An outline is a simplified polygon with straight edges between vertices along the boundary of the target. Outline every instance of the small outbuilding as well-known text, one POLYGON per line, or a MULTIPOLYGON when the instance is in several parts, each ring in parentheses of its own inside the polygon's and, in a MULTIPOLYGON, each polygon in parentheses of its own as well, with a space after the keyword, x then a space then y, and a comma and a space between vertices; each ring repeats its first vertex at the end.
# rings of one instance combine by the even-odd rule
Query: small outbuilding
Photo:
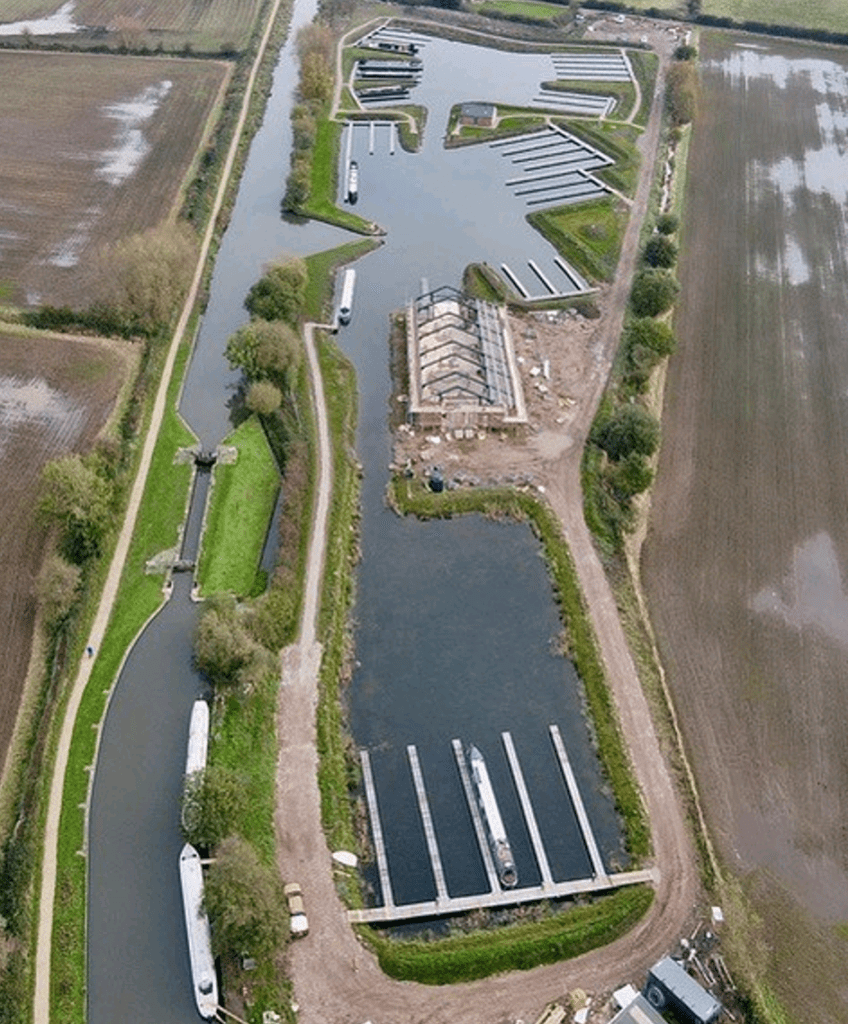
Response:
POLYGON ((492 103, 476 102, 461 103, 459 120, 461 125, 485 127, 491 127, 495 126, 496 108, 492 103))
POLYGON ((661 960, 650 969, 644 990, 644 995, 653 1008, 659 1011, 670 1009, 683 1024, 713 1024, 720 1016, 723 1009, 721 1003, 705 989, 676 961, 669 956, 661 960))
POLYGON ((643 995, 637 993, 635 997, 625 1006, 619 1012, 612 1020, 610 1024, 667 1024, 664 1020, 643 995))

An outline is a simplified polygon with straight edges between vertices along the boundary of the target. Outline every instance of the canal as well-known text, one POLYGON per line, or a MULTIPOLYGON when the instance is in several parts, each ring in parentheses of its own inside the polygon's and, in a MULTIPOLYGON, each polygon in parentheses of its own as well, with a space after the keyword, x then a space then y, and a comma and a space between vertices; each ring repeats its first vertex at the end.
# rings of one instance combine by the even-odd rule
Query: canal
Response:
MULTIPOLYGON (((387 133, 377 130, 372 154, 366 129, 356 130, 352 147, 360 167, 360 212, 386 229, 385 245, 358 263, 354 319, 338 340, 357 368, 360 397, 358 452, 364 467, 362 545, 356 616, 357 667, 350 692, 350 714, 356 743, 371 749, 397 899, 423 899, 433 892, 405 754, 408 742, 418 746, 452 895, 481 891, 486 883, 452 758, 451 738, 477 744, 486 753, 524 885, 539 877, 500 744, 500 731, 511 730, 557 880, 589 874, 586 857, 547 734, 549 723, 560 725, 607 868, 625 865, 618 823, 594 753, 579 684, 570 665, 556 650, 560 625, 540 549, 526 526, 490 522, 478 517, 425 524, 397 518, 383 503, 391 444, 387 425, 389 316, 420 290, 420 282, 458 285, 468 262, 551 261, 554 251, 525 223, 524 210, 507 192, 502 157, 487 147, 445 151, 441 141, 452 103, 475 98, 526 104, 549 73, 549 57, 507 54, 430 38, 421 49, 425 72, 413 100, 428 107, 428 125, 421 153, 390 152, 387 133)), ((177 576, 172 597, 147 628, 125 663, 107 714, 92 795, 89 841, 89 1021, 108 1024, 120 1019, 154 1019, 160 1024, 177 1024, 196 1019, 189 978, 177 869, 179 802, 191 703, 206 687, 191 665, 191 642, 198 611, 189 598, 189 578, 177 576)), ((242 300, 268 260, 281 255, 320 251, 350 239, 346 232, 321 224, 298 225, 281 220, 279 210, 290 150, 289 114, 296 73, 292 38, 315 14, 315 0, 297 0, 292 31, 278 63, 263 124, 252 145, 231 220, 218 255, 208 303, 179 407, 204 449, 216 446, 231 429, 232 402, 239 382, 222 355, 227 337, 247 319, 242 300)))

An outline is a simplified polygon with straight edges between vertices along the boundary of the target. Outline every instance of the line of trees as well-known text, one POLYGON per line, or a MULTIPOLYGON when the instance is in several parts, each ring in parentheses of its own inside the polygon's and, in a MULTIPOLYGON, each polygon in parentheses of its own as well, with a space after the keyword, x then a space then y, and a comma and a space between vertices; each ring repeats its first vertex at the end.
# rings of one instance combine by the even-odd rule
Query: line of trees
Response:
POLYGON ((662 360, 672 354, 676 347, 676 336, 664 315, 672 308, 680 287, 672 271, 677 262, 678 248, 675 240, 678 224, 676 216, 665 213, 659 217, 642 253, 642 265, 635 276, 630 297, 630 311, 625 323, 619 354, 616 386, 608 391, 592 426, 584 460, 584 477, 588 518, 596 530, 606 536, 614 546, 620 545, 624 535, 634 524, 633 499, 650 487, 654 477, 650 461, 657 451, 660 440, 660 423, 643 402, 653 370, 662 360))
POLYGON ((333 36, 329 26, 320 22, 315 22, 299 30, 297 47, 300 63, 300 75, 297 93, 297 103, 291 112, 292 134, 291 166, 282 203, 282 210, 296 213, 310 197, 313 158, 318 123, 326 116, 333 93, 335 73, 333 36))

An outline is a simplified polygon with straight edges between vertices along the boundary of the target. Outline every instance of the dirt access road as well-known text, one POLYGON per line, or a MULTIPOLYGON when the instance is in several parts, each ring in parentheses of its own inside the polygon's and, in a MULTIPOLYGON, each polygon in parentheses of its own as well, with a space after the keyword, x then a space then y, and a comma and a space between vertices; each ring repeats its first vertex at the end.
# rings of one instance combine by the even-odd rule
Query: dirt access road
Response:
MULTIPOLYGON (((291 946, 290 967, 301 1024, 408 1024, 427 1022, 478 1024, 534 1018, 548 1000, 561 999, 573 987, 604 995, 627 980, 641 982, 646 967, 668 952, 690 924, 699 895, 696 865, 679 798, 674 790, 616 611, 615 603, 583 520, 579 470, 583 442, 607 378, 618 340, 638 250, 639 230, 645 215, 659 139, 662 89, 667 53, 663 53, 662 68, 649 126, 642 140, 643 165, 633 211, 623 244, 618 278, 603 298, 604 314, 594 327, 589 344, 593 354, 579 399, 567 406, 570 413, 553 422, 510 456, 501 448, 496 460, 499 471, 514 459, 518 472, 531 467, 561 520, 587 598, 634 765, 651 817, 656 868, 660 875, 653 908, 629 935, 605 948, 568 962, 450 987, 430 987, 387 979, 347 923, 345 909, 336 893, 331 860, 321 826, 315 742, 315 714, 320 646, 316 643, 314 618, 323 559, 323 517, 318 516, 308 558, 307 587, 308 612, 302 627, 302 641, 285 651, 278 723, 280 746, 277 823, 279 865, 283 878, 302 882, 311 924, 311 935, 291 946)), ((326 418, 312 335, 307 331, 307 351, 322 431, 319 495, 326 504, 330 486, 326 418)))

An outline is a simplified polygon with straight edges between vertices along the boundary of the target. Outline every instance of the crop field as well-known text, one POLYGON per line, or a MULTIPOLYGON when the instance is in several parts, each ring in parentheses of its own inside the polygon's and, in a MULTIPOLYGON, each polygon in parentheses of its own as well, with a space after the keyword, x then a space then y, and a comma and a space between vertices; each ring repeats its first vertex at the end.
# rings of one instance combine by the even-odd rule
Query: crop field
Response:
POLYGON ((762 919, 769 981, 799 1022, 821 1024, 848 1021, 844 966, 848 950, 848 386, 848 250, 846 133, 848 129, 848 58, 843 51, 706 33, 701 36, 701 95, 689 162, 681 267, 682 300, 675 323, 680 348, 670 363, 663 420, 663 440, 649 532, 643 552, 643 576, 658 642, 714 836, 726 864, 739 873, 762 919))
POLYGON ((195 52, 213 53, 244 49, 263 0, 137 0, 79 0, 69 3, 58 0, 4 0, 0 14, 0 25, 22 21, 37 22, 30 30, 33 36, 51 32, 50 18, 59 10, 67 13, 67 19, 76 29, 71 41, 80 46, 98 44, 123 45, 135 50, 141 47, 171 51, 191 49, 195 52))
POLYGON ((93 268, 103 245, 155 225, 168 217, 179 203, 181 189, 228 71, 222 62, 0 51, 0 264, 0 282, 12 284, 10 300, 22 304, 86 305, 95 284, 93 268))
POLYGON ((4 761, 27 671, 35 613, 33 583, 42 559, 44 536, 35 518, 41 469, 48 460, 68 453, 87 451, 109 418, 132 358, 130 345, 54 336, 0 333, 0 478, 3 482, 3 527, 0 531, 0 608, 0 651, 0 767, 4 761))

